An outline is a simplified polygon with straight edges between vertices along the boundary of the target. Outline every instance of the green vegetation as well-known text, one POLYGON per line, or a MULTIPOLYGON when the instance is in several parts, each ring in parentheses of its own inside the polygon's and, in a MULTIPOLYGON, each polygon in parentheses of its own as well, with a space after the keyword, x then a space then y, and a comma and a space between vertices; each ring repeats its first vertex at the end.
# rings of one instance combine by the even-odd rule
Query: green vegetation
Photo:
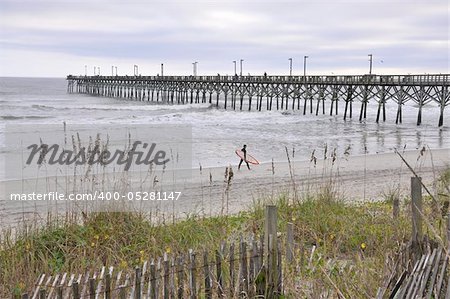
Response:
MULTIPOLYGON (((260 234, 263 230, 265 201, 254 203, 251 210, 234 215, 205 218, 193 215, 175 223, 155 223, 151 215, 134 213, 101 213, 83 214, 82 219, 76 219, 72 216, 64 220, 49 219, 49 223, 41 229, 24 229, 14 240, 10 231, 4 231, 0 246, 0 297, 10 296, 13 289, 19 294, 31 288, 39 273, 83 272, 87 269, 97 269, 104 265, 113 265, 124 270, 140 264, 151 257, 161 256, 165 252, 172 253, 185 252, 190 248, 197 250, 212 250, 217 248, 222 240, 237 241, 240 235, 260 234)), ((385 202, 350 204, 339 199, 328 189, 315 195, 295 200, 283 194, 277 199, 279 226, 283 241, 287 222, 293 222, 296 246, 295 263, 285 266, 294 275, 286 275, 285 286, 288 297, 316 297, 328 290, 330 295, 340 291, 347 298, 375 297, 378 288, 385 283, 400 245, 410 239, 410 208, 408 199, 402 202, 399 219, 393 220, 392 215, 392 201, 387 198, 385 202)), ((425 232, 437 239, 445 235, 445 219, 440 215, 435 215, 431 207, 431 199, 425 199, 425 232)), ((439 177, 440 200, 449 199, 448 187, 450 179, 450 169, 439 177)))

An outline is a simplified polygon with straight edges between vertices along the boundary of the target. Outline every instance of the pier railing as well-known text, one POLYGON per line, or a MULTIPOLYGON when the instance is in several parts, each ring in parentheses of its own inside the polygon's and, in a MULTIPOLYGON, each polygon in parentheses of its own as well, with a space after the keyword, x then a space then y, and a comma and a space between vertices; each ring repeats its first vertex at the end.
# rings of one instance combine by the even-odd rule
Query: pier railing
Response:
POLYGON ((187 81, 194 82, 261 82, 272 83, 287 82, 307 84, 359 84, 414 85, 420 84, 431 85, 450 85, 450 74, 432 74, 428 75, 353 75, 297 76, 241 76, 237 75, 233 76, 226 75, 206 76, 78 76, 68 75, 67 80, 110 81, 122 80, 133 81, 179 81, 183 82, 187 81))

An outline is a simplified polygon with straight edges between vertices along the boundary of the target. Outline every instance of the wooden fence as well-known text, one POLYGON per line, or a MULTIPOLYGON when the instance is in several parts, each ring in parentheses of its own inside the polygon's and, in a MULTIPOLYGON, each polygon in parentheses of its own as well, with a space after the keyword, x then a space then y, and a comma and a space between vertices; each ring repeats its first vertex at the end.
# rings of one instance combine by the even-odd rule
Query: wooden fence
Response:
POLYGON ((229 298, 233 297, 248 298, 275 298, 283 294, 282 261, 293 262, 293 223, 288 223, 286 241, 283 247, 277 237, 277 208, 273 206, 266 206, 266 217, 265 234, 259 238, 251 237, 246 240, 241 237, 239 242, 227 244, 223 242, 215 252, 196 252, 192 250, 185 254, 166 254, 161 258, 145 261, 133 271, 127 271, 119 270, 113 267, 104 267, 95 273, 89 272, 77 275, 64 273, 51 276, 42 274, 36 282, 34 290, 28 294, 23 294, 21 298, 40 299, 76 299, 87 298, 91 299, 106 298, 134 299, 147 298, 229 298))
MULTIPOLYGON (((447 244, 445 248, 442 243, 431 239, 422 233, 423 213, 422 188, 431 196, 433 206, 437 203, 435 199, 419 177, 414 172, 415 176, 411 178, 411 211, 412 233, 410 242, 402 246, 399 252, 395 265, 390 278, 385 287, 380 287, 378 292, 377 299, 387 298, 391 299, 428 298, 450 298, 449 260, 450 254, 450 214, 447 214, 447 244)), ((394 219, 398 216, 399 210, 398 205, 398 201, 394 201, 393 206, 393 215, 394 219)), ((445 214, 449 211, 441 211, 445 214)))
MULTIPOLYGON (((254 236, 244 239, 241 235, 240 242, 221 243, 218 249, 213 252, 197 252, 190 249, 188 253, 166 254, 161 258, 144 261, 141 266, 129 271, 122 270, 112 267, 102 267, 99 271, 76 275, 67 273, 50 276, 43 274, 39 277, 32 292, 23 294, 22 299, 79 299, 84 298, 95 299, 104 298, 135 299, 148 298, 152 299, 161 298, 277 298, 284 294, 284 281, 288 276, 285 270, 291 266, 294 260, 294 232, 292 223, 288 223, 282 243, 277 230, 277 208, 270 205, 266 207, 264 234, 258 238, 254 236)), ((422 188, 432 195, 416 174, 411 180, 411 210, 412 230, 411 241, 401 247, 389 279, 378 290, 377 299, 388 298, 450 298, 449 260, 450 244, 450 214, 447 226, 447 247, 428 238, 422 231, 423 214, 422 205, 422 188)), ((398 199, 393 201, 393 214, 394 222, 399 213, 398 199)))
POLYGON ((415 260, 414 267, 410 270, 403 270, 401 274, 392 286, 389 298, 394 298, 398 299, 403 298, 450 298, 450 289, 448 277, 448 263, 449 259, 447 254, 442 247, 437 247, 424 254, 419 258, 415 260))

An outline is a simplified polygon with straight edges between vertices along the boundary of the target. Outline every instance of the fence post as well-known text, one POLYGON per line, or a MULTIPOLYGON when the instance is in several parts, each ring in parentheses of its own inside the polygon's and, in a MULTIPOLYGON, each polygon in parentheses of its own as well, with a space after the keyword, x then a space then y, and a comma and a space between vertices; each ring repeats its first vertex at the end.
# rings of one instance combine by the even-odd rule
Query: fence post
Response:
POLYGON ((412 246, 416 252, 420 250, 422 239, 422 186, 420 177, 411 177, 411 194, 412 216, 412 246))
POLYGON ((265 239, 264 241, 265 251, 267 254, 267 259, 266 261, 267 267, 266 271, 267 275, 267 293, 265 294, 266 298, 273 298, 278 286, 277 281, 278 281, 277 260, 278 255, 277 253, 278 249, 277 236, 277 207, 273 205, 267 205, 265 213, 265 239))
POLYGON ((291 222, 287 223, 287 229, 286 248, 286 259, 288 264, 289 264, 293 261, 294 251, 294 232, 293 227, 294 229, 293 223, 289 223, 291 222))
POLYGON ((277 207, 274 205, 268 205, 266 206, 265 215, 265 225, 264 250, 267 254, 269 247, 269 236, 272 235, 274 239, 274 243, 278 242, 277 241, 277 207))

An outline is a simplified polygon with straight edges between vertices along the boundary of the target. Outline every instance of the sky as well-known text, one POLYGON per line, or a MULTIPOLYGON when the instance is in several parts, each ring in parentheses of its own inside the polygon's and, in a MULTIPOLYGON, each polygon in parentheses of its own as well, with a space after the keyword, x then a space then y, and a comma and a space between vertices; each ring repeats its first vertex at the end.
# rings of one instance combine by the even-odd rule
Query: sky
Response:
POLYGON ((0 76, 39 77, 64 77, 69 74, 78 75, 93 75, 95 67, 103 75, 111 75, 113 66, 117 68, 118 75, 133 75, 135 65, 139 66, 138 72, 143 75, 155 75, 160 73, 160 65, 164 62, 164 75, 189 75, 193 73, 193 62, 197 62, 197 75, 234 75, 234 60, 239 74, 241 58, 243 74, 261 75, 265 72, 270 75, 288 75, 292 57, 292 75, 302 75, 304 71, 304 56, 309 56, 306 60, 306 72, 310 75, 359 75, 369 73, 369 54, 373 55, 373 74, 404 74, 449 73, 449 21, 450 9, 448 0, 282 0, 278 1, 234 0, 221 1, 157 0, 55 0, 51 1, 31 0, 0 0, 0 76))

